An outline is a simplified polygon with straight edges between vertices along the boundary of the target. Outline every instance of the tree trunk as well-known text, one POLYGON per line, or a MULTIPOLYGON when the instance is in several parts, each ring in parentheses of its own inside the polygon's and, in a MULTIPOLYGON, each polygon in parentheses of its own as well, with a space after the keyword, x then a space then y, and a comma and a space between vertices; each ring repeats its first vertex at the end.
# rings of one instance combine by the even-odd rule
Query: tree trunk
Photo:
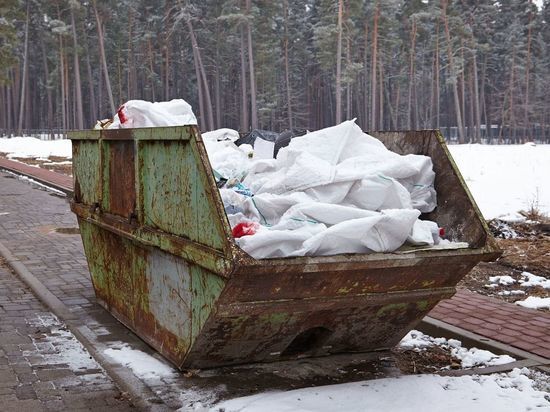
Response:
POLYGON ((240 27, 241 41, 241 51, 240 55, 241 59, 241 126, 240 131, 246 131, 250 130, 249 118, 248 113, 248 97, 246 87, 246 70, 245 43, 244 30, 242 26, 240 27))
POLYGON ((376 130, 378 128, 377 117, 377 62, 378 22, 380 10, 380 5, 379 1, 376 1, 374 19, 373 27, 372 44, 371 69, 371 125, 372 130, 376 130))
MULTIPOLYGON (((528 28, 527 51, 525 69, 526 70, 525 77, 525 93, 524 116, 523 125, 525 132, 524 139, 532 140, 531 130, 529 122, 529 94, 530 72, 531 50, 532 26, 532 12, 530 9, 529 16, 528 28)), ((532 5, 532 1, 530 0, 528 1, 530 8, 532 5)))
POLYGON ((92 125, 96 120, 100 120, 97 113, 97 104, 95 96, 94 87, 93 73, 92 71, 91 64, 89 56, 89 51, 86 55, 86 61, 88 80, 88 87, 90 95, 89 96, 89 101, 91 121, 92 125))
POLYGON ((476 50, 472 47, 472 57, 473 79, 474 99, 475 108, 474 112, 475 118, 475 138, 476 142, 480 143, 481 139, 481 112, 480 108, 479 87, 478 73, 477 60, 476 50))
POLYGON ((439 20, 437 24, 436 36, 436 40, 435 63, 435 101, 436 117, 435 115, 436 121, 436 128, 439 129, 440 127, 440 60, 439 37, 439 20))
POLYGON ((127 47, 128 51, 127 60, 127 96, 129 100, 134 98, 135 80, 134 50, 133 49, 133 30, 134 10, 130 7, 128 18, 128 43, 127 47))
POLYGON ((96 20, 97 26, 98 36, 98 40, 100 52, 101 64, 103 68, 106 87, 110 105, 111 113, 115 114, 115 108, 111 86, 105 51, 104 44, 104 35, 103 28, 99 14, 97 9, 96 0, 92 0, 92 4, 96 20))
POLYGON ((369 123, 368 119, 369 117, 369 97, 368 86, 369 82, 368 63, 368 21, 369 20, 365 19, 364 34, 364 59, 363 82, 363 106, 364 104, 363 113, 364 118, 363 121, 363 127, 367 127, 369 123))
POLYGON ((81 130, 84 128, 84 118, 83 111, 82 92, 81 87, 80 68, 78 54, 78 45, 76 27, 73 8, 71 8, 71 18, 73 41, 74 66, 73 68, 75 76, 75 94, 76 116, 76 127, 81 130))
POLYGON ((47 103, 47 126, 50 131, 53 129, 53 105, 52 92, 49 83, 49 79, 50 75, 47 58, 46 50, 43 36, 41 38, 41 48, 43 60, 44 78, 45 79, 44 83, 46 87, 47 103))
POLYGON ((416 22, 415 18, 412 18, 411 35, 410 55, 409 72, 409 82, 408 101, 407 126, 409 130, 413 130, 416 126, 413 121, 413 93, 414 87, 415 65, 415 47, 416 35, 417 31, 416 22))
POLYGON ((215 97, 216 119, 216 128, 222 128, 221 111, 221 86, 220 71, 222 64, 220 57, 220 43, 221 41, 219 33, 219 23, 216 26, 216 58, 215 81, 215 97))
POLYGON ((341 75, 341 65, 342 43, 342 29, 343 7, 343 0, 338 0, 337 41, 336 64, 336 91, 335 95, 336 101, 335 123, 338 124, 342 122, 342 116, 341 75))
POLYGON ((207 118, 206 112, 203 93, 203 89, 201 79, 200 67, 198 62, 197 51, 198 51, 193 42, 193 36, 192 40, 193 58, 195 71, 198 96, 200 116, 199 117, 200 127, 201 131, 206 131, 207 126, 206 123, 206 116, 207 118))
POLYGON ((293 128, 293 118, 291 98, 290 72, 289 65, 289 60, 288 45, 289 41, 288 28, 288 0, 284 0, 283 3, 284 25, 284 38, 283 40, 284 56, 285 76, 286 94, 287 116, 288 120, 288 127, 291 131, 293 128))
POLYGON ((199 87, 200 87, 201 80, 204 88, 204 93, 206 114, 205 115, 207 119, 208 123, 208 130, 213 130, 215 129, 213 117, 213 112, 211 99, 208 82, 204 67, 202 63, 202 60, 200 52, 194 32, 191 21, 192 20, 188 19, 187 24, 190 34, 193 50, 194 48, 194 55, 197 61, 198 67, 199 69, 200 79, 198 79, 199 87))
POLYGON ((21 84, 20 104, 18 124, 17 132, 20 136, 21 134, 25 109, 25 99, 27 83, 28 57, 28 39, 29 35, 30 13, 30 2, 27 0, 26 20, 25 31, 24 49, 23 60, 23 73, 21 77, 22 85, 21 84))
POLYGON ((459 134, 459 141, 464 144, 465 138, 461 109, 459 95, 458 91, 457 78, 456 71, 454 67, 452 48, 447 14, 446 12, 447 4, 447 0, 441 0, 442 15, 444 22, 445 33, 447 44, 447 48, 449 69, 451 74, 451 84, 453 93, 456 116, 456 120, 459 134))
MULTIPOLYGON (((346 86, 346 115, 345 119, 349 119, 352 118, 352 98, 351 79, 348 79, 346 86)), ((347 67, 351 67, 351 40, 348 34, 346 45, 346 63, 347 67)))
POLYGON ((516 56, 515 46, 513 46, 512 51, 512 59, 510 77, 509 89, 508 93, 509 97, 509 112, 510 126, 513 131, 513 136, 515 139, 515 132, 516 124, 515 120, 513 88, 515 80, 515 54, 516 56))
MULTIPOLYGON (((246 24, 248 43, 249 72, 250 78, 250 85, 251 107, 251 125, 253 129, 258 129, 258 121, 256 95, 256 88, 255 71, 253 55, 252 35, 250 23, 247 19, 246 24)), ((246 0, 246 9, 247 17, 250 18, 251 6, 251 0, 246 0)))

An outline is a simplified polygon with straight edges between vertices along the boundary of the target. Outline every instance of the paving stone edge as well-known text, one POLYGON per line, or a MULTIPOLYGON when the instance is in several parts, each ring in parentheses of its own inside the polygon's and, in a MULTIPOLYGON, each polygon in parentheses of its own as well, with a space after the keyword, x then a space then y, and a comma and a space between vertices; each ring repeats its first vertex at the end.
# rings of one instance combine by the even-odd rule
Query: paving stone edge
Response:
POLYGON ((475 346, 479 349, 486 349, 498 354, 508 354, 520 359, 527 359, 535 362, 537 368, 547 373, 550 373, 550 359, 532 353, 475 333, 434 318, 426 315, 419 323, 416 328, 424 333, 434 336, 441 336, 447 338, 454 338, 459 340, 467 346, 471 347, 475 346))
POLYGON ((13 256, 9 249, 0 242, 0 254, 5 260, 8 265, 31 290, 36 297, 56 316, 63 321, 79 342, 87 349, 90 354, 107 373, 122 392, 126 392, 131 398, 133 404, 139 409, 157 412, 170 410, 159 397, 130 371, 119 364, 113 363, 102 353, 96 347, 93 342, 95 334, 87 326, 78 324, 79 319, 69 308, 47 289, 45 285, 34 276, 19 259, 13 256))
POLYGON ((56 183, 40 177, 29 173, 25 173, 17 169, 8 167, 4 165, 0 165, 0 171, 5 171, 20 176, 30 178, 43 185, 59 191, 63 193, 68 196, 73 196, 73 188, 62 185, 56 183))

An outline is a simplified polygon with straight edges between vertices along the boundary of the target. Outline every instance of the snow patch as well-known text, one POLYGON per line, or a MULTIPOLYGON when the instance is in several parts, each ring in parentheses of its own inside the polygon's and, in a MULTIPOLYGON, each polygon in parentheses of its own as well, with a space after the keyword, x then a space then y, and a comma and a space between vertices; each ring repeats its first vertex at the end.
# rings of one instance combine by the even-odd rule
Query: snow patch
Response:
POLYGON ((143 379, 156 379, 172 377, 176 374, 175 370, 163 362, 141 351, 131 348, 128 344, 121 344, 116 347, 112 347, 104 350, 104 354, 111 358, 116 362, 131 369, 135 375, 143 379))
POLYGON ((14 137, 12 138, 0 138, 0 152, 8 154, 7 158, 39 158, 46 159, 52 156, 69 158, 72 158, 72 145, 70 140, 64 139, 45 141, 32 137, 14 137))
POLYGON ((509 221, 516 221, 520 219, 517 212, 528 209, 532 206, 538 207, 539 211, 546 214, 550 214, 550 187, 547 180, 550 175, 550 145, 493 145, 465 144, 463 145, 450 145, 449 149, 478 205, 487 220, 503 217, 509 221))
POLYGON ((498 292, 498 295, 502 296, 519 295, 524 295, 526 292, 522 290, 512 290, 510 291, 504 291, 498 292))
POLYGON ((461 364, 463 368, 470 368, 480 366, 491 366, 500 365, 516 361, 516 359, 511 357, 508 355, 497 355, 489 351, 475 348, 465 349, 467 348, 452 348, 451 354, 461 360, 461 364))
POLYGON ((383 411, 402 412, 409 411, 438 412, 442 410, 451 411, 489 411, 512 412, 530 410, 548 410, 550 403, 545 397, 546 393, 534 388, 535 383, 528 375, 529 369, 515 369, 507 374, 496 374, 484 376, 443 377, 435 375, 416 375, 302 389, 284 392, 269 392, 222 402, 211 409, 211 411, 269 412, 306 411, 328 412, 337 411, 357 412, 370 411, 383 411))
POLYGON ((503 285, 510 285, 516 283, 515 279, 508 275, 503 275, 499 276, 495 276, 489 277, 489 281, 494 284, 503 285))
POLYGON ((546 289, 550 289, 550 279, 540 276, 535 275, 529 272, 524 272, 521 273, 522 279, 518 281, 522 287, 541 287, 546 289))
POLYGON ((461 361, 461 366, 464 368, 481 367, 498 365, 510 363, 517 360, 507 355, 497 355, 489 351, 475 348, 466 349, 462 347, 461 342, 455 339, 435 338, 416 330, 411 330, 402 340, 398 345, 401 348, 406 349, 421 350, 435 345, 450 349, 452 355, 461 361))
POLYGON ((550 297, 546 298, 537 297, 533 296, 528 296, 525 300, 517 301, 514 303, 523 307, 524 307, 532 309, 550 309, 550 297))
MULTIPOLYGON (((95 369, 101 369, 100 365, 93 359, 87 351, 75 337, 55 315, 51 314, 39 315, 35 318, 28 321, 29 325, 45 331, 37 338, 38 334, 31 336, 34 345, 41 348, 48 347, 48 352, 44 353, 39 363, 43 365, 60 364, 67 364, 71 370, 76 372, 84 370, 95 369)), ((37 353, 34 349, 29 351, 23 351, 22 356, 33 356, 37 353)))

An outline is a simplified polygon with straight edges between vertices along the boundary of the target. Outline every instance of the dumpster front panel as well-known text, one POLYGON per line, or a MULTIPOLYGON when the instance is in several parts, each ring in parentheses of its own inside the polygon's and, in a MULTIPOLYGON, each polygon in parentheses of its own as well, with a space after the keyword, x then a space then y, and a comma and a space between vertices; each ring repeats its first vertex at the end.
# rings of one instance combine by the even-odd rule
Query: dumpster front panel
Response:
POLYGON ((176 365, 182 364, 188 351, 208 318, 225 284, 224 279, 196 265, 188 263, 176 256, 164 252, 156 248, 142 247, 139 243, 129 240, 79 218, 84 248, 87 256, 93 285, 99 302, 119 320, 176 365))
POLYGON ((313 356, 322 356, 345 352, 364 352, 391 348, 430 310, 442 299, 452 296, 455 288, 442 288, 436 291, 432 290, 356 295, 335 298, 280 300, 226 303, 224 297, 214 317, 210 317, 183 366, 189 368, 211 367, 222 364, 234 364, 254 362, 267 362, 313 356))

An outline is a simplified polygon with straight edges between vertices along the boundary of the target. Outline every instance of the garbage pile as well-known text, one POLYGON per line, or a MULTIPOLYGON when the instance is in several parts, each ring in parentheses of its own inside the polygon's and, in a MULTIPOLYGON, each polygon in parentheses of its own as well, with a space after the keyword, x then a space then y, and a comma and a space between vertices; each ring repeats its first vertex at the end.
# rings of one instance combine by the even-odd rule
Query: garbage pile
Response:
MULTIPOLYGON (((392 252, 404 245, 430 247, 452 245, 449 241, 441 239, 443 232, 435 222, 419 219, 420 214, 433 211, 437 205, 432 161, 428 156, 410 154, 402 156, 388 150, 380 141, 365 133, 351 120, 335 126, 294 137, 292 133, 284 135, 284 140, 279 140, 280 135, 258 130, 243 139, 233 129, 220 129, 202 135, 234 237, 241 248, 256 259, 283 257, 332 255, 346 253, 392 252)), ((179 103, 167 102, 170 110, 179 105, 180 111, 166 111, 165 115, 159 112, 161 103, 150 104, 156 111, 149 111, 150 106, 132 101, 122 106, 110 127, 140 127, 191 124, 174 118, 188 109, 179 103)), ((185 112, 186 120, 193 119, 185 112)))

